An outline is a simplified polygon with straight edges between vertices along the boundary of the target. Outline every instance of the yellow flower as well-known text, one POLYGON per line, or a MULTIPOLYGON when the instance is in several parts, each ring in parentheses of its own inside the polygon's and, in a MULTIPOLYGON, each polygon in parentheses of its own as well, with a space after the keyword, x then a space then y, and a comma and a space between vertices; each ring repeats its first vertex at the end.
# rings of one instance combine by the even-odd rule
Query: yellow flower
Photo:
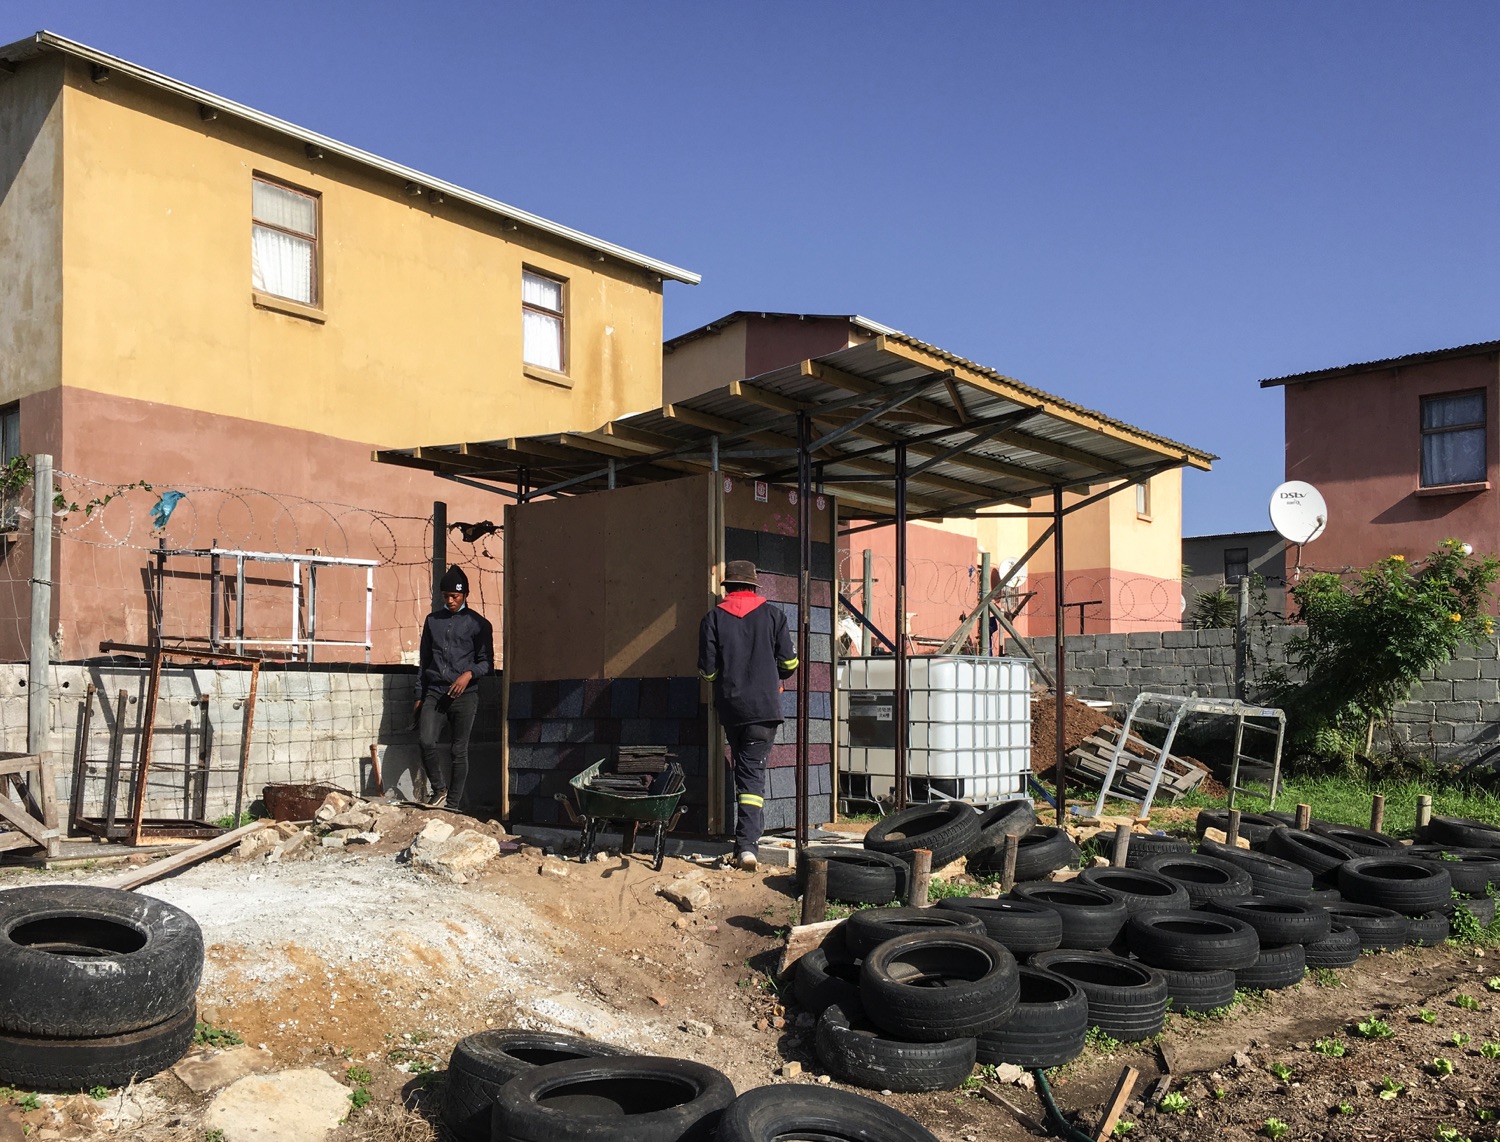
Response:
POLYGON ((1458 623, 1462 621, 1462 614, 1455 612, 1449 615, 1450 620, 1455 623, 1458 623))
POLYGON ((1405 562, 1405 556, 1400 554, 1394 554, 1390 557, 1391 561, 1400 563, 1405 562))

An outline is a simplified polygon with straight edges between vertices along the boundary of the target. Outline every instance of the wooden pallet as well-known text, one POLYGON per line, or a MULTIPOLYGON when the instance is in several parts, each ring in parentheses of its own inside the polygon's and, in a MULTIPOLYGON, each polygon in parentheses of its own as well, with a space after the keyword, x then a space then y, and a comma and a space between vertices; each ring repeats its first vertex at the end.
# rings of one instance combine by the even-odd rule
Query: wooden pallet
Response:
POLYGON ((59 835, 52 798, 53 771, 49 763, 36 755, 0 752, 0 852, 24 848, 41 848, 55 856, 59 845, 59 835))
MULTIPOLYGON (((1138 802, 1146 796, 1161 752, 1133 734, 1122 751, 1109 792, 1138 802)), ((1103 785, 1119 733, 1118 727, 1105 726, 1068 755, 1070 774, 1095 787, 1103 785)), ((1174 802, 1197 786, 1208 772, 1202 767, 1172 755, 1167 755, 1156 793, 1174 802)))

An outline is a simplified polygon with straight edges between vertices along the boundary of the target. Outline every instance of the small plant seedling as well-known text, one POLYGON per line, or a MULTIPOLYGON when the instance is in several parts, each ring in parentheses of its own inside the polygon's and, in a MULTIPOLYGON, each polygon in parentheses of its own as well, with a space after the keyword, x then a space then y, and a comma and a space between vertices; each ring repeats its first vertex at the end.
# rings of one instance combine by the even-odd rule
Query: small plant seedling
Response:
POLYGON ((1104 1055, 1111 1055, 1120 1048, 1121 1043, 1096 1026, 1090 1026, 1086 1034, 1085 1043, 1104 1055))
POLYGON ((1491 977, 1487 980, 1486 985, 1487 990, 1494 992, 1500 992, 1500 976, 1491 977))
POLYGON ((1271 1063, 1267 1068, 1268 1072, 1279 1080, 1283 1082, 1290 1080, 1294 1073, 1294 1069, 1289 1065, 1283 1062, 1271 1063))
POLYGON ((1330 1037, 1316 1040, 1313 1045, 1313 1049, 1324 1056, 1332 1058, 1343 1057, 1347 1051, 1347 1046, 1343 1041, 1337 1038, 1330 1037))
POLYGON ((370 1083, 373 1078, 372 1072, 363 1065, 355 1064, 346 1068, 345 1075, 345 1081, 361 1087, 370 1083))
POLYGON ((1462 1032, 1456 1032, 1449 1038, 1449 1044, 1456 1047, 1464 1047, 1471 1041, 1471 1037, 1468 1033, 1462 1032))
POLYGON ((1377 1091, 1379 1099, 1388 1101, 1393 1100, 1405 1090, 1404 1084, 1399 1083, 1389 1076, 1385 1076, 1377 1091))
POLYGON ((372 1101, 372 1097, 368 1089, 363 1085, 350 1092, 348 1096, 352 1110, 356 1111, 362 1109, 372 1101))
POLYGON ((1487 1059, 1493 1059, 1500 1058, 1500 1042, 1490 1041, 1486 1041, 1480 1045, 1479 1050, 1480 1055, 1487 1059))
POLYGON ((24 1111, 34 1111, 40 1109, 41 1105, 39 1098, 35 1093, 27 1093, 15 1099, 15 1105, 20 1109, 24 1111))
POLYGON ((1430 1068, 1434 1074, 1442 1077, 1451 1076, 1454 1072, 1454 1065, 1451 1059, 1444 1057, 1436 1057, 1431 1061, 1430 1068))
POLYGON ((1190 1101, 1178 1091, 1172 1091, 1165 1094, 1158 1104, 1159 1109, 1172 1113, 1179 1114, 1183 1113, 1189 1109, 1191 1105, 1190 1101))
POLYGON ((222 1049, 226 1047, 242 1045, 244 1041, 240 1035, 232 1030, 223 1028, 216 1028, 210 1024, 198 1021, 195 1025, 195 1031, 193 1041, 195 1045, 206 1046, 222 1049))
POLYGON ((1421 1022, 1425 1024, 1431 1025, 1435 1023, 1437 1019, 1437 1012, 1423 1008, 1418 1011, 1418 1017, 1421 1022))
POLYGON ((1374 1040, 1392 1039, 1396 1033, 1385 1020, 1372 1016, 1356 1024, 1356 1032, 1363 1038, 1374 1040))
POLYGON ((109 1092, 108 1088, 101 1085, 94 1085, 88 1092, 89 1096, 96 1101, 103 1100, 109 1097, 109 1092))
POLYGON ((1480 1010, 1481 1006, 1479 1002, 1475 997, 1465 994, 1459 994, 1454 1001, 1455 1006, 1468 1011, 1476 1011, 1480 1010))
POLYGON ((1312 968, 1309 973, 1312 977, 1316 986, 1323 988, 1335 988, 1344 986, 1338 975, 1333 969, 1325 968, 1312 968))
POLYGON ((1474 1113, 1476 1120, 1480 1122, 1489 1122, 1494 1121, 1500 1116, 1500 1112, 1488 1108, 1476 1107, 1474 1113))
POLYGON ((1445 1125, 1439 1125, 1435 1129, 1433 1138, 1440 1142, 1472 1142, 1467 1136, 1461 1134, 1457 1128, 1445 1125))
POLYGON ((204 1131, 204 1142, 225 1142, 225 1136, 222 1128, 211 1128, 204 1131))
POLYGON ((1116 1122, 1112 1132, 1112 1136, 1126 1136, 1136 1129, 1136 1123, 1128 1120, 1121 1119, 1116 1122))
POLYGON ((1338 1114, 1347 1116, 1353 1114, 1356 1108, 1350 1103, 1345 1101, 1338 1104, 1336 1108, 1338 1114))
POLYGON ((1280 1139, 1289 1133, 1291 1128, 1286 1122, 1274 1117, 1269 1117, 1264 1121, 1260 1132, 1270 1139, 1280 1139))

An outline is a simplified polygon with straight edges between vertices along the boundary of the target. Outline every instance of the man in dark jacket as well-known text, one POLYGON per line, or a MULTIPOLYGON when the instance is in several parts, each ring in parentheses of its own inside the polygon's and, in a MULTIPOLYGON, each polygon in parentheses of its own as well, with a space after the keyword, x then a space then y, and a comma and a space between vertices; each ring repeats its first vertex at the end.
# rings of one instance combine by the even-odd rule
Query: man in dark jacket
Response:
POLYGON ((464 571, 452 565, 439 582, 445 607, 430 614, 424 624, 420 645, 420 665, 416 702, 420 750, 428 785, 427 806, 460 809, 468 767, 468 744, 478 705, 478 680, 493 669, 493 632, 490 622, 466 606, 469 588, 464 571), (451 781, 444 782, 436 744, 445 723, 451 737, 451 781))
POLYGON ((757 865, 758 843, 762 830, 766 763, 782 720, 781 683, 799 667, 785 614, 758 594, 758 574, 753 562, 740 560, 727 563, 724 577, 725 599, 705 616, 700 624, 699 675, 714 684, 715 706, 728 743, 735 781, 737 812, 735 850, 740 867, 753 872, 757 865))

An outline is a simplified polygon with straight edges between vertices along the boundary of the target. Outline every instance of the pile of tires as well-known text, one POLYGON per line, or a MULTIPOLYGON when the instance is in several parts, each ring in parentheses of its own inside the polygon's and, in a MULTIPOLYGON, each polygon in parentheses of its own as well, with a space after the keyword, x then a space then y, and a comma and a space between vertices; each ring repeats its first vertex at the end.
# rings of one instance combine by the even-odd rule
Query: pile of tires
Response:
POLYGON ((818 1019, 814 1045, 825 1070, 846 1082, 871 1089, 911 1092, 952 1089, 968 1078, 977 1059, 976 1037, 1010 1021, 1020 1000, 1019 970, 1012 952, 982 933, 982 922, 973 914, 936 908, 871 910, 853 916, 827 938, 823 946, 799 959, 795 984, 798 1002, 818 1019), (912 915, 881 919, 880 913, 925 913, 933 924, 915 924, 912 915), (869 942, 904 927, 905 933, 869 942))
POLYGON ((192 1043, 196 1027, 195 998, 203 967, 203 938, 197 922, 180 908, 136 893, 90 886, 49 885, 0 891, 0 1055, 0 1084, 35 1090, 72 1091, 121 1086, 160 1072, 180 1059, 192 1043))

